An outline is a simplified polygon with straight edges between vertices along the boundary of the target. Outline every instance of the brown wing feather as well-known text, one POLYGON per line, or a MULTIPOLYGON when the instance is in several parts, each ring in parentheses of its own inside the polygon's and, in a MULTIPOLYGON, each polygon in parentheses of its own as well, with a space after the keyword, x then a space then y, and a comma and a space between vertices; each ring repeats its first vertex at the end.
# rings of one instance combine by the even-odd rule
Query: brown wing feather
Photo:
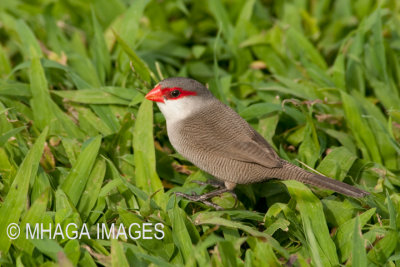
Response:
POLYGON ((278 160, 275 156, 275 152, 268 149, 261 143, 251 140, 248 141, 244 141, 238 142, 232 146, 225 148, 223 152, 226 157, 236 160, 244 162, 256 163, 263 166, 270 168, 278 167, 282 167, 279 157, 278 160))

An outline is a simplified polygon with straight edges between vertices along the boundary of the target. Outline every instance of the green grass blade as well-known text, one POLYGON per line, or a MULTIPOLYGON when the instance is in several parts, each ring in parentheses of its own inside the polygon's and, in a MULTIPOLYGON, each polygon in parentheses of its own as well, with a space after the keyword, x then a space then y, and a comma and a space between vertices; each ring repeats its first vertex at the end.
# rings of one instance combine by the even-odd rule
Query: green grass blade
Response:
POLYGON ((192 248, 192 244, 190 236, 186 227, 183 219, 186 214, 178 207, 174 207, 174 208, 169 210, 168 213, 172 226, 172 233, 177 246, 185 262, 189 260, 191 254, 192 248))
POLYGON ((295 29, 296 28, 291 27, 290 29, 289 27, 287 34, 288 40, 288 44, 292 50, 293 51, 299 55, 297 56, 303 57, 317 65, 317 66, 323 70, 327 70, 327 65, 324 59, 319 52, 307 39, 304 35, 295 29))
POLYGON ((395 249, 397 245, 399 240, 398 236, 398 232, 393 230, 388 230, 385 235, 383 239, 379 240, 377 244, 368 252, 367 256, 369 260, 373 262, 379 266, 383 266, 387 261, 387 260, 391 254, 392 254, 395 249))
POLYGON ((147 82, 147 85, 150 86, 151 81, 151 77, 149 68, 147 66, 137 55, 130 47, 118 34, 114 32, 114 34, 116 38, 118 43, 126 54, 127 54, 130 60, 135 71, 143 81, 147 82))
POLYGON ((89 177, 84 191, 83 192, 79 202, 78 208, 77 208, 81 215, 82 220, 85 221, 89 214, 92 209, 95 205, 102 185, 106 170, 106 164, 104 159, 98 159, 95 163, 93 167, 89 177))
POLYGON ((57 257, 59 253, 62 253, 62 247, 55 240, 46 238, 42 238, 44 239, 32 239, 31 241, 32 243, 35 247, 37 249, 41 252, 55 261, 57 261, 58 257, 57 257))
POLYGON ((32 97, 30 101, 35 121, 38 128, 42 129, 46 126, 50 126, 50 134, 64 134, 65 131, 69 136, 77 138, 82 138, 83 134, 76 125, 72 122, 71 118, 64 113, 52 100, 49 93, 47 80, 39 57, 34 56, 31 61, 31 65, 29 73, 32 97))
POLYGON ((336 251, 336 247, 330 235, 326 222, 321 202, 319 201, 305 185, 296 181, 284 181, 283 183, 287 186, 290 194, 296 201, 303 223, 303 227, 306 234, 307 240, 310 244, 312 252, 312 257, 316 264, 319 263, 323 266, 332 265, 330 266, 335 266, 339 264, 338 257, 336 251))
POLYGON ((333 148, 331 152, 326 156, 318 166, 317 170, 323 174, 329 177, 342 181, 345 177, 353 164, 357 158, 355 155, 350 152, 344 147, 336 147, 338 148, 333 148))
MULTIPOLYGON (((11 64, 7 54, 5 50, 1 44, 0 46, 0 78, 6 77, 6 75, 8 76, 11 72, 11 64)), ((1 94, 1 90, 0 88, 0 92, 1 94)), ((12 78, 11 76, 10 78, 12 78)))
POLYGON ((17 82, 4 81, 0 80, 0 95, 5 96, 14 96, 31 97, 31 94, 29 84, 28 84, 17 82))
POLYGON ((120 126, 119 122, 116 117, 113 113, 110 106, 106 105, 102 105, 100 104, 98 105, 91 105, 91 108, 104 123, 111 129, 113 133, 117 132, 119 130, 120 126))
POLYGON ((273 112, 282 110, 282 109, 281 105, 272 103, 258 103, 249 106, 239 112, 240 116, 247 120, 267 115, 268 114, 273 112))
POLYGON ((213 216, 205 213, 201 213, 196 215, 194 219, 195 224, 198 225, 206 224, 226 226, 235 229, 239 229, 248 233, 253 236, 261 238, 265 238, 270 243, 273 248, 286 258, 288 255, 287 251, 283 249, 280 245, 274 238, 267 234, 256 230, 249 226, 242 224, 242 223, 229 220, 219 217, 213 216))
POLYGON ((113 29, 116 29, 121 38, 126 41, 129 46, 133 46, 137 40, 139 35, 140 27, 140 20, 142 17, 146 7, 150 1, 148 0, 138 0, 133 2, 132 2, 128 9, 125 9, 123 16, 116 20, 113 24, 113 29))
POLYGON ((10 223, 18 223, 20 217, 25 207, 30 180, 35 177, 38 169, 39 163, 44 147, 45 140, 48 132, 48 128, 45 128, 41 134, 37 139, 33 147, 32 147, 19 167, 18 171, 9 191, 0 210, 0 250, 3 255, 7 254, 11 241, 6 232, 7 228, 10 223))
MULTIPOLYGON (((265 266, 282 266, 274 253, 274 252, 271 245, 267 242, 262 242, 261 240, 257 240, 257 243, 255 244, 254 251, 253 265, 249 265, 252 266, 257 266, 257 265, 261 266, 265 264, 268 264, 265 266)), ((247 263, 246 261, 245 264, 247 263)))
POLYGON ((397 213, 393 203, 387 190, 386 191, 386 198, 388 207, 389 215, 389 225, 390 229, 395 230, 397 229, 396 224, 397 213))
POLYGON ((96 66, 97 71, 100 81, 104 84, 106 77, 110 71, 111 67, 110 55, 103 35, 103 31, 99 23, 93 10, 92 11, 92 22, 94 33, 93 43, 91 45, 91 53, 93 57, 93 61, 95 68, 96 66))
POLYGON ((222 29, 222 31, 227 41, 228 40, 232 40, 233 32, 233 27, 230 21, 229 16, 224 6, 220 0, 208 0, 208 6, 211 12, 214 16, 216 19, 218 24, 222 29))
MULTIPOLYGON (((125 178, 118 173, 118 171, 111 161, 107 159, 106 162, 107 160, 108 165, 111 170, 112 175, 114 178, 114 180, 103 187, 100 193, 100 196, 104 196, 110 189, 107 188, 108 185, 115 186, 119 185, 121 183, 125 185, 135 196, 139 198, 144 202, 148 200, 149 199, 149 195, 148 195, 143 191, 137 187, 133 185, 125 178), (121 180, 116 180, 116 178, 118 178, 121 180)), ((153 209, 159 209, 159 208, 157 204, 153 199, 150 199, 150 204, 153 209)))
POLYGON ((17 134, 23 130, 27 128, 25 127, 19 127, 8 131, 2 135, 0 137, 0 147, 4 146, 4 145, 9 139, 10 138, 17 134))
MULTIPOLYGON (((23 217, 20 225, 23 230, 28 222, 32 228, 37 224, 42 223, 44 219, 44 215, 46 211, 49 195, 49 190, 47 190, 39 196, 33 204, 28 211, 23 217)), ((20 249, 31 255, 35 247, 33 245, 29 240, 25 239, 26 235, 25 231, 21 231, 20 237, 16 240, 14 244, 20 249)))
POLYGON ((31 101, 31 105, 36 125, 41 129, 50 124, 51 121, 56 120, 53 112, 51 107, 47 81, 39 57, 35 57, 31 59, 30 78, 30 82, 32 96, 31 101))
POLYGON ((116 239, 112 239, 111 242, 111 266, 114 267, 129 267, 128 261, 127 260, 125 256, 124 250, 121 242, 120 242, 116 239))
POLYGON ((301 159, 301 161, 305 162, 307 165, 313 168, 320 155, 320 144, 318 138, 317 132, 313 121, 310 116, 307 116, 307 121, 306 128, 305 128, 303 141, 300 146, 299 149, 299 155, 301 159))
POLYGON ((342 91, 341 96, 343 102, 343 106, 348 125, 351 130, 362 153, 364 157, 368 160, 373 160, 378 163, 382 163, 381 157, 378 148, 375 138, 369 126, 362 117, 361 110, 360 112, 359 106, 353 97, 342 91), (362 131, 359 130, 362 129, 362 131))
MULTIPOLYGON (((350 256, 352 245, 352 241, 354 229, 356 221, 356 217, 340 225, 337 231, 335 238, 336 243, 341 255, 340 259, 342 263, 343 262, 350 256)), ((375 208, 374 208, 362 213, 359 217, 360 227, 363 227, 370 219, 373 216, 375 212, 375 208)))
POLYGON ((88 180, 91 169, 92 170, 95 160, 97 157, 101 142, 101 137, 97 136, 91 140, 81 152, 76 162, 72 168, 69 174, 63 183, 61 187, 66 194, 70 199, 75 206, 78 204, 79 199, 80 199, 88 180))
POLYGON ((120 98, 103 91, 99 90, 88 89, 86 90, 81 90, 59 91, 52 91, 52 93, 73 102, 88 104, 111 104, 128 105, 130 101, 120 98))
POLYGON ((238 266, 237 263, 236 251, 232 242, 233 241, 229 241, 225 240, 226 241, 220 241, 218 244, 218 250, 221 258, 222 266, 227 266, 234 267, 238 266))
POLYGON ((135 172, 135 178, 136 186, 138 187, 150 195, 159 190, 162 190, 153 197, 159 206, 164 207, 166 203, 163 201, 164 197, 162 184, 156 172, 155 163, 156 165, 153 132, 153 106, 152 101, 144 100, 140 106, 134 128, 133 137, 134 161, 136 167, 135 172))
POLYGON ((352 266, 367 266, 367 257, 365 249, 365 242, 362 236, 361 228, 360 226, 359 217, 357 216, 355 221, 354 228, 352 244, 353 248, 352 249, 352 266))
POLYGON ((32 54, 41 57, 43 56, 42 51, 38 42, 34 34, 27 24, 26 23, 26 22, 21 19, 22 20, 17 20, 15 25, 19 38, 19 40, 22 44, 23 51, 25 59, 30 59, 32 54), (34 51, 34 53, 32 53, 32 48, 34 51))
POLYGON ((104 136, 105 136, 109 135, 113 133, 113 130, 100 118, 95 115, 91 110, 91 109, 79 106, 80 107, 76 107, 77 112, 78 111, 79 115, 79 119, 80 123, 82 123, 86 122, 95 129, 98 130, 96 131, 104 136))

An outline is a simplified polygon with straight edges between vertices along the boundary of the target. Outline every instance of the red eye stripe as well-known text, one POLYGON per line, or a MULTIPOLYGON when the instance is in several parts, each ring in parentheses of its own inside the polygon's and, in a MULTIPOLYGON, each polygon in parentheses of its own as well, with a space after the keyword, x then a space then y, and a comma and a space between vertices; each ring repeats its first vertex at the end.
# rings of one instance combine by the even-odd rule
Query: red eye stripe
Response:
POLYGON ((174 87, 170 88, 165 88, 161 89, 162 95, 166 97, 167 99, 174 100, 182 98, 186 96, 193 95, 197 95, 197 93, 192 91, 183 90, 182 88, 178 87, 174 87), (174 96, 173 93, 175 91, 179 91, 181 93, 177 96, 174 96))

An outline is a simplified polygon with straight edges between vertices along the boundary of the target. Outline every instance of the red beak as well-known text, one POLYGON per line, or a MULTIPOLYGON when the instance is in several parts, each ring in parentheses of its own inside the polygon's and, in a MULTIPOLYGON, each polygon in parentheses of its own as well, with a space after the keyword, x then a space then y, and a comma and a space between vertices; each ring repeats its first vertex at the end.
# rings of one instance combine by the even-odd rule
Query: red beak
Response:
POLYGON ((152 89, 148 94, 146 94, 145 98, 152 101, 164 103, 164 100, 160 85, 158 85, 152 89))

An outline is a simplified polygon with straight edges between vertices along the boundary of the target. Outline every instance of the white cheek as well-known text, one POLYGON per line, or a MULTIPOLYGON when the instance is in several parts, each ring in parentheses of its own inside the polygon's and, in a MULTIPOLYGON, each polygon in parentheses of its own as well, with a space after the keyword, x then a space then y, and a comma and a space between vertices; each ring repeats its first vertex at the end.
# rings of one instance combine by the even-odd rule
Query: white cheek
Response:
POLYGON ((163 114, 168 124, 169 123, 170 123, 184 119, 192 113, 192 112, 195 108, 192 101, 188 101, 187 97, 182 99, 174 100, 167 100, 166 99, 164 103, 157 102, 157 104, 159 108, 163 114))

